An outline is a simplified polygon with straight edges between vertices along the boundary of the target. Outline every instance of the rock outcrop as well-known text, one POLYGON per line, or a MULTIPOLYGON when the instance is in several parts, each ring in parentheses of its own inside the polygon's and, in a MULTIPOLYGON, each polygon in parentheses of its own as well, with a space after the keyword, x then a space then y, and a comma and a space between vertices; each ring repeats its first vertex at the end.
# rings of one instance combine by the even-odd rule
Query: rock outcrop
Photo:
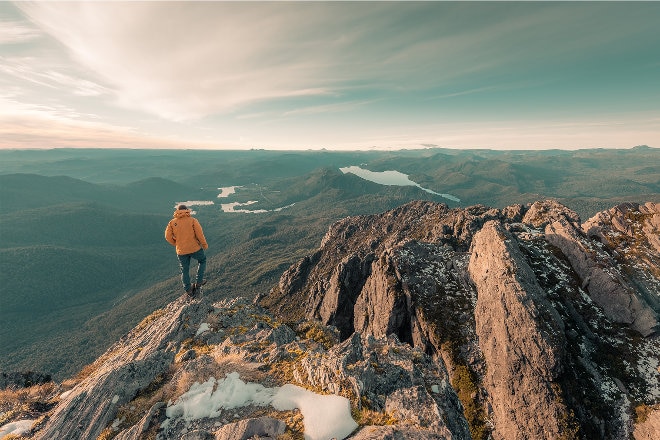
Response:
POLYGON ((428 202, 414 202, 380 215, 347 218, 331 226, 317 251, 286 271, 277 286, 259 302, 287 320, 315 319, 338 328, 343 340, 355 331, 378 337, 392 335, 425 352, 447 368, 452 386, 461 400, 472 438, 626 438, 631 435, 632 401, 654 403, 660 398, 659 375, 649 351, 660 349, 657 327, 660 263, 654 242, 657 238, 657 206, 626 204, 592 218, 582 226, 578 214, 554 201, 541 201, 528 206, 516 205, 499 210, 478 206, 458 210, 428 202), (628 240, 611 239, 625 233, 628 240), (632 250, 624 252, 622 243, 632 250))
MULTIPOLYGON (((646 236, 657 236, 657 228, 654 232, 646 221, 645 215, 640 213, 638 205, 626 204, 615 208, 605 213, 601 213, 586 223, 584 229, 573 218, 562 214, 551 220, 545 228, 545 235, 549 243, 559 248, 568 259, 591 297, 603 310, 606 315, 615 322, 629 325, 645 337, 657 331, 659 322, 658 315, 658 289, 654 295, 644 289, 634 287, 639 285, 633 276, 626 278, 622 271, 626 265, 618 263, 615 255, 616 247, 608 247, 601 241, 594 241, 589 237, 597 237, 607 242, 607 237, 618 234, 624 235, 632 240, 652 242, 646 236), (643 221, 634 223, 626 221, 628 215, 635 212, 642 216, 643 221), (648 302, 655 305, 655 309, 648 302)), ((635 243, 635 248, 638 253, 646 243, 635 243)), ((643 263, 636 259, 630 265, 643 263)), ((652 283, 657 290, 658 283, 652 283)), ((652 220, 654 214, 649 214, 652 220)), ((655 215, 660 216, 660 211, 655 215)))
POLYGON ((512 236, 498 222, 488 222, 474 238, 472 245, 472 254, 468 269, 476 288, 478 297, 475 309, 476 332, 487 368, 483 378, 484 387, 491 397, 493 420, 496 429, 492 435, 497 439, 558 438, 562 435, 561 419, 568 412, 556 382, 562 371, 565 346, 564 325, 559 314, 549 302, 512 236))
POLYGON ((174 348, 184 340, 194 335, 195 329, 191 327, 190 322, 199 322, 208 311, 200 303, 186 303, 185 298, 181 298, 163 310, 159 310, 112 347, 83 373, 85 377, 71 390, 66 393, 35 437, 44 440, 57 438, 78 439, 97 438, 105 428, 113 422, 119 408, 134 399, 139 392, 145 389, 159 377, 167 373, 168 369, 174 360, 174 348))
MULTIPOLYGON (((212 303, 206 299, 182 297, 152 314, 79 375, 63 384, 36 385, 45 397, 25 411, 2 409, 0 423, 19 421, 21 415, 34 423, 25 438, 152 440, 178 439, 301 438, 319 426, 307 409, 282 404, 276 397, 283 390, 315 401, 338 402, 339 421, 326 424, 343 426, 339 432, 309 436, 357 439, 630 439, 657 438, 660 377, 658 320, 660 295, 659 205, 624 204, 601 213, 581 225, 576 213, 554 201, 541 201, 528 206, 514 205, 500 210, 479 206, 457 209, 430 202, 413 202, 382 214, 343 219, 330 227, 318 250, 287 269, 276 286, 252 302, 241 298, 212 303)), ((27 389, 21 396, 36 395, 27 389)))

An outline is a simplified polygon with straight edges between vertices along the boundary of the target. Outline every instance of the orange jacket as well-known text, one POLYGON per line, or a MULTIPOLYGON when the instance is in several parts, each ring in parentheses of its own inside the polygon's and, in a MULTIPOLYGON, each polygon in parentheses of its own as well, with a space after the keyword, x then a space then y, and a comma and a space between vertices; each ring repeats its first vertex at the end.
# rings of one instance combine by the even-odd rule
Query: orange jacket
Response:
POLYGON ((176 253, 179 255, 184 255, 196 252, 201 248, 206 250, 208 245, 204 236, 202 228, 198 220, 191 216, 191 210, 176 210, 173 215, 173 219, 168 224, 165 230, 165 239, 171 244, 176 247, 176 253))

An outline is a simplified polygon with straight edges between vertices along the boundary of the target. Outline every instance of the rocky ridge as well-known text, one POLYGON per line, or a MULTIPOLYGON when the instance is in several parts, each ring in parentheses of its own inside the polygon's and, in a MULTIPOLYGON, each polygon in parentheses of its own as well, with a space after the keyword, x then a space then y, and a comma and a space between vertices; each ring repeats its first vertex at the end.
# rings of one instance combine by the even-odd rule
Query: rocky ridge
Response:
POLYGON ((564 438, 655 439, 660 429, 660 338, 658 331, 660 288, 659 205, 624 204, 603 212, 583 224, 575 213, 554 201, 541 201, 528 206, 516 205, 501 209, 476 206, 456 210, 433 202, 414 202, 378 215, 347 218, 331 225, 318 250, 284 272, 278 285, 252 302, 242 298, 213 303, 206 299, 182 297, 148 317, 75 378, 58 385, 36 375, 6 376, 0 401, 0 430, 28 418, 28 429, 13 438, 122 439, 301 439, 310 432, 301 409, 282 409, 257 400, 216 407, 202 415, 185 406, 194 390, 209 386, 194 399, 211 399, 227 381, 265 390, 277 390, 293 384, 318 395, 345 397, 355 429, 345 439, 489 439, 564 438), (23 403, 8 406, 8 395, 23 403))
POLYGON ((355 331, 376 336, 394 334, 447 366, 452 385, 461 400, 473 438, 627 438, 640 433, 638 412, 646 412, 660 401, 658 358, 660 343, 658 336, 660 285, 658 239, 660 208, 657 204, 624 204, 601 213, 583 224, 576 213, 554 201, 545 200, 527 206, 517 205, 495 210, 480 205, 458 210, 428 202, 414 202, 380 215, 349 218, 332 225, 318 250, 286 271, 277 286, 259 302, 276 314, 292 320, 315 319, 338 328, 343 339, 355 331))

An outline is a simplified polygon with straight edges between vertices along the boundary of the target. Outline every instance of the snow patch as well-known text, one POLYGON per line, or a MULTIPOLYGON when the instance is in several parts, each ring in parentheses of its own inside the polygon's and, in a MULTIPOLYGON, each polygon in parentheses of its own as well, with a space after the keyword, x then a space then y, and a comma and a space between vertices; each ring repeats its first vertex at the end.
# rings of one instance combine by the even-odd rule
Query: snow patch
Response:
POLYGON ((243 186, 228 186, 230 187, 225 187, 217 188, 220 192, 217 197, 220 198, 225 198, 235 193, 237 188, 241 188, 243 186))
POLYGON ((278 390, 273 399, 272 405, 276 410, 284 411, 299 408, 303 416, 303 421, 305 428, 305 439, 310 440, 324 440, 333 438, 344 439, 358 426, 350 415, 350 404, 347 398, 335 395, 321 395, 291 384, 286 384, 278 390))
POLYGON ((242 207, 251 205, 259 201, 249 201, 244 203, 236 202, 229 203, 225 204, 221 204, 221 208, 223 212, 240 213, 250 213, 254 214, 256 213, 279 212, 290 207, 294 206, 295 203, 281 207, 270 210, 263 209, 251 210, 244 209, 240 209, 242 207), (239 209, 235 209, 238 207, 239 209))
POLYGON ((207 323, 202 323, 199 327, 197 331, 195 336, 198 336, 203 333, 210 330, 210 325, 207 323))
POLYGON ((26 419, 13 422, 11 422, 0 427, 0 439, 1 439, 9 435, 14 435, 19 436, 29 432, 32 426, 36 420, 26 419))
POLYGON ((320 395, 291 384, 287 384, 281 387, 267 388, 260 384, 243 382, 236 371, 226 375, 225 379, 217 380, 212 377, 206 382, 193 384, 189 390, 178 398, 174 403, 170 402, 166 410, 167 418, 161 427, 166 428, 174 419, 181 418, 187 422, 203 418, 219 417, 223 409, 232 409, 248 405, 266 406, 271 405, 278 410, 291 410, 299 407, 304 420, 306 440, 326 440, 331 438, 344 439, 358 426, 352 418, 348 399, 334 395, 320 395))
POLYGON ((191 201, 179 202, 175 203, 175 209, 180 205, 182 204, 188 206, 186 207, 195 206, 214 205, 214 201, 198 201, 200 200, 194 201, 195 200, 191 201))

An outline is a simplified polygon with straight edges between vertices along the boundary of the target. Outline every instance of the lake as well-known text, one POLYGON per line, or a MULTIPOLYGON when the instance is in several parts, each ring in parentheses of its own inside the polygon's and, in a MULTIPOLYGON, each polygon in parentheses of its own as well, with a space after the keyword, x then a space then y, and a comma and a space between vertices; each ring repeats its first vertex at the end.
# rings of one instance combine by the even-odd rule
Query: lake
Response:
POLYGON ((417 183, 409 179, 409 176, 400 172, 392 170, 379 172, 374 172, 357 166, 341 167, 340 169, 344 174, 351 173, 366 180, 383 185, 404 186, 414 186, 419 188, 424 191, 456 202, 460 202, 459 198, 453 195, 444 193, 439 193, 423 187, 417 183))

